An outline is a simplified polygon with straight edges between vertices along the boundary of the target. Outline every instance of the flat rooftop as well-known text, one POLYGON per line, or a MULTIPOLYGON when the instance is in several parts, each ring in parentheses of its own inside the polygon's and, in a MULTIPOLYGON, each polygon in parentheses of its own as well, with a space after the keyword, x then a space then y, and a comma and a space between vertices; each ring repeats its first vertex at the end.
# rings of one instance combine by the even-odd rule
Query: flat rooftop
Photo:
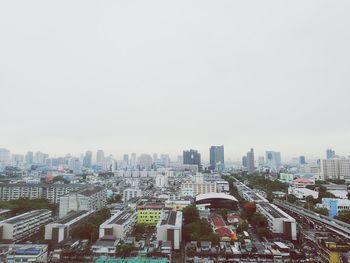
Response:
POLYGON ((270 204, 268 203, 261 203, 257 204, 259 205, 267 212, 273 217, 276 218, 287 218, 284 214, 279 211, 279 209, 277 209, 270 204))
POLYGON ((177 212, 175 211, 170 211, 167 213, 167 217, 165 219, 161 220, 161 225, 175 225, 177 216, 177 212))
POLYGON ((53 223, 61 224, 65 224, 73 220, 78 217, 83 215, 89 211, 83 210, 82 211, 78 211, 73 213, 70 213, 66 216, 61 219, 58 220, 53 223))
POLYGON ((46 213, 51 211, 50 210, 44 209, 39 209, 41 210, 36 210, 25 213, 8 219, 3 221, 2 222, 2 223, 15 224, 21 221, 22 221, 41 215, 42 213, 46 213))
POLYGON ((134 213, 133 211, 124 211, 121 213, 116 217, 108 223, 108 225, 113 224, 122 224, 131 218, 134 213))

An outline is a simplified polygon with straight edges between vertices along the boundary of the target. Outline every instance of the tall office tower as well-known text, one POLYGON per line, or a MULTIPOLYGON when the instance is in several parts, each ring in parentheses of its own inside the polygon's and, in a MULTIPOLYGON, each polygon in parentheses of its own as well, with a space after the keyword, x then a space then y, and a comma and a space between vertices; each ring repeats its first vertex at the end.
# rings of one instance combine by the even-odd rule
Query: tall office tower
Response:
POLYGON ((136 156, 137 158, 136 153, 132 153, 131 155, 131 159, 130 164, 132 167, 136 167, 136 156))
POLYGON ((83 160, 83 166, 87 168, 91 168, 92 164, 92 152, 90 151, 86 151, 86 153, 83 160))
POLYGON ((129 163, 129 155, 128 154, 124 154, 123 157, 123 162, 124 166, 127 166, 129 163))
POLYGON ((247 151, 247 166, 248 172, 253 172, 255 169, 254 151, 254 150, 252 147, 248 153, 247 151))
POLYGON ((331 159, 335 157, 335 151, 331 149, 327 149, 326 152, 326 157, 327 159, 331 159))
POLYGON ((218 164, 220 167, 224 166, 224 146, 222 145, 220 146, 211 146, 209 151, 210 155, 210 168, 211 170, 215 170, 217 167, 218 164))
POLYGON ((112 155, 109 155, 106 159, 105 157, 105 162, 103 168, 105 170, 111 172, 115 172, 116 168, 117 169, 115 160, 114 159, 112 155))
POLYGON ((164 167, 168 167, 170 164, 170 158, 168 154, 161 154, 160 161, 161 159, 161 163, 164 167))
POLYGON ((151 169, 152 165, 152 161, 153 161, 151 156, 148 154, 143 154, 138 158, 138 162, 140 169, 147 169, 145 170, 151 169))
POLYGON ((198 166, 198 170, 201 171, 201 157, 200 152, 199 154, 197 150, 189 149, 191 150, 183 151, 183 164, 197 165, 198 166))
POLYGON ((321 160, 321 173, 322 179, 350 179, 350 159, 329 159, 325 160, 321 160))
POLYGON ((305 156, 299 156, 299 165, 305 165, 306 163, 305 156))
POLYGON ((48 155, 39 151, 40 152, 36 152, 34 158, 34 162, 38 164, 45 164, 46 160, 48 157, 48 155))
POLYGON ((242 166, 246 168, 247 166, 247 156, 243 156, 242 159, 242 166))
POLYGON ((12 165, 18 166, 22 164, 23 164, 24 160, 24 155, 18 154, 12 154, 12 165))
POLYGON ((96 164, 102 167, 103 167, 104 163, 104 159, 105 159, 104 155, 104 151, 102 150, 98 150, 96 154, 96 164))
POLYGON ((32 164, 34 159, 34 155, 33 152, 29 151, 29 153, 28 151, 25 157, 25 160, 28 165, 31 165, 32 164))
POLYGON ((9 150, 2 148, 0 148, 0 165, 1 165, 5 166, 10 164, 11 160, 11 154, 9 150))
POLYGON ((266 151, 266 162, 267 166, 269 166, 272 170, 277 171, 278 171, 281 166, 281 156, 280 152, 270 151, 266 151))
POLYGON ((156 164, 157 164, 158 158, 158 157, 157 153, 153 153, 153 163, 156 164))
POLYGON ((81 163, 79 159, 80 158, 71 158, 69 161, 69 166, 70 170, 72 170, 74 174, 78 174, 81 173, 81 163))

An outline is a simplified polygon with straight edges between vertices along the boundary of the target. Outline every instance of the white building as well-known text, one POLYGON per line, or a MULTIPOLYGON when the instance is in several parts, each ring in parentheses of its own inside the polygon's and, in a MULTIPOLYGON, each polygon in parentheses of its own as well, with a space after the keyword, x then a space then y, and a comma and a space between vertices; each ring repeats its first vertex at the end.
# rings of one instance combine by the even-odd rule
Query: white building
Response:
POLYGON ((305 197, 311 196, 315 199, 317 199, 319 194, 319 192, 306 188, 294 188, 290 187, 288 190, 288 194, 293 194, 297 199, 304 200, 307 198, 305 197))
POLYGON ((160 188, 164 188, 168 186, 168 176, 166 175, 161 174, 157 174, 156 179, 155 177, 155 181, 156 187, 160 188))
POLYGON ((280 152, 270 151, 266 151, 266 156, 265 161, 266 159, 266 165, 270 167, 272 170, 277 171, 278 171, 281 166, 281 156, 280 152))
POLYGON ((51 211, 46 209, 42 209, 40 210, 36 210, 25 213, 5 220, 0 222, 0 243, 11 243, 18 242, 24 240, 38 232, 41 226, 47 223, 51 220, 51 211))
POLYGON ((67 215, 71 211, 84 211, 82 210, 90 211, 94 211, 99 210, 106 206, 107 202, 107 193, 105 188, 100 186, 93 186, 93 187, 81 189, 82 190, 70 192, 69 194, 60 197, 59 206, 59 217, 61 218, 67 215))
POLYGON ((4 166, 9 165, 11 161, 11 154, 9 150, 2 148, 0 148, 0 167, 1 165, 4 166))
POLYGON ((182 212, 168 211, 163 213, 157 225, 157 240, 165 242, 170 241, 172 245, 172 249, 178 250, 180 247, 182 240, 182 212))
POLYGON ((350 179, 350 159, 329 159, 325 160, 321 160, 321 175, 322 179, 350 179))
POLYGON ((70 231, 71 231, 77 226, 86 220, 90 215, 94 213, 95 212, 89 211, 79 211, 77 212, 71 213, 61 219, 58 220, 54 222, 50 223, 45 226, 45 240, 49 241, 52 244, 56 244, 66 239, 70 236, 70 231))
POLYGON ((130 233, 133 227, 137 221, 137 211, 125 210, 117 213, 100 225, 99 234, 100 239, 104 236, 114 236, 117 238, 123 239, 128 235, 126 234, 130 233))
POLYGON ((141 197, 142 195, 142 190, 138 188, 128 188, 123 190, 123 200, 124 202, 136 197, 141 197))
POLYGON ((211 182, 197 183, 190 181, 186 181, 181 184, 181 195, 184 196, 193 196, 193 197, 198 195, 201 194, 216 192, 217 192, 217 189, 216 182, 211 182))
POLYGON ((266 217, 268 222, 269 228, 272 233, 285 239, 286 240, 297 240, 297 233, 296 220, 292 217, 276 206, 269 203, 264 202, 256 204, 257 210, 266 217))

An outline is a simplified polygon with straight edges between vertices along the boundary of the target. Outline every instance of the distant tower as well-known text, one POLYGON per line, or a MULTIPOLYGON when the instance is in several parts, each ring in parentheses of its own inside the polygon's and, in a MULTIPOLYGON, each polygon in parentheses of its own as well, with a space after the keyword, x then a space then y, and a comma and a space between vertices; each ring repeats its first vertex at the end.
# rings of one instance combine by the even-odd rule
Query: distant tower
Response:
POLYGON ((104 151, 102 150, 98 150, 96 154, 96 164, 102 167, 104 163, 104 151))
POLYGON ((326 155, 327 159, 331 159, 335 157, 335 151, 331 149, 327 149, 326 151, 326 155))
POLYGON ((198 165, 198 170, 201 171, 201 155, 197 150, 189 149, 191 150, 183 151, 183 164, 196 165, 198 165))
POLYGON ((219 165, 223 166, 224 164, 224 146, 222 145, 220 146, 211 146, 210 149, 210 168, 211 170, 215 170, 217 167, 217 165, 219 165))
POLYGON ((91 151, 87 151, 84 157, 83 162, 83 166, 87 168, 91 168, 92 164, 92 153, 91 151))
POLYGON ((252 147, 249 152, 247 154, 247 166, 248 172, 253 172, 255 169, 254 151, 254 150, 252 147))
POLYGON ((242 159, 242 166, 246 168, 247 166, 247 156, 243 156, 242 159))

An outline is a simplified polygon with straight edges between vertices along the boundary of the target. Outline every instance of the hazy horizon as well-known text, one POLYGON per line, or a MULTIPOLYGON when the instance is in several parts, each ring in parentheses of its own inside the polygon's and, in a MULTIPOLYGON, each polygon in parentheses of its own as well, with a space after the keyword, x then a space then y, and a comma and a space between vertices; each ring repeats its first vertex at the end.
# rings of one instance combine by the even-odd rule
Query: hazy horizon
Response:
POLYGON ((118 157, 125 153, 168 153, 173 157, 190 148, 197 149, 207 161, 210 145, 225 145, 225 159, 239 160, 252 146, 257 156, 264 155, 266 150, 280 151, 284 160, 304 154, 307 158, 324 158, 326 149, 330 147, 343 156, 350 156, 350 123, 345 116, 350 112, 350 29, 350 1, 331 2, 327 1, 174 1, 25 1, 0 1, 0 97, 0 148, 6 148, 15 153, 24 153, 29 150, 46 152, 52 155, 76 154, 101 149, 118 157))

